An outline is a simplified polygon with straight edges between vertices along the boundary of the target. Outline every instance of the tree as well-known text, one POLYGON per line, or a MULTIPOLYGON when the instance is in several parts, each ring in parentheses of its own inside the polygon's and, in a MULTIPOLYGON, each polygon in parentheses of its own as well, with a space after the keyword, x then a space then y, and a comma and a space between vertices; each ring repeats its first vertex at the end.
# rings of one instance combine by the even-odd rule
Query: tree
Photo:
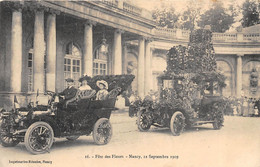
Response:
POLYGON ((200 4, 196 3, 193 2, 195 1, 190 1, 189 6, 188 4, 187 8, 182 14, 180 18, 182 18, 179 21, 182 26, 183 29, 184 27, 184 29, 193 31, 196 28, 198 19, 201 12, 201 9, 200 4))
POLYGON ((227 10, 227 9, 224 8, 222 3, 218 2, 214 3, 213 2, 213 6, 203 14, 202 14, 200 19, 198 22, 198 26, 202 28, 203 28, 207 25, 210 25, 213 32, 224 32, 229 29, 229 28, 234 22, 234 18, 233 14, 229 14, 227 10))
POLYGON ((247 0, 243 3, 242 8, 242 13, 243 17, 241 21, 242 21, 242 25, 243 27, 247 27, 258 24, 260 23, 260 13, 259 9, 260 7, 260 3, 254 0, 247 0))
POLYGON ((175 13, 175 9, 172 7, 168 7, 164 8, 158 9, 160 8, 158 8, 152 11, 152 16, 157 25, 158 26, 166 28, 176 28, 177 24, 176 24, 179 18, 179 14, 177 14, 175 13))

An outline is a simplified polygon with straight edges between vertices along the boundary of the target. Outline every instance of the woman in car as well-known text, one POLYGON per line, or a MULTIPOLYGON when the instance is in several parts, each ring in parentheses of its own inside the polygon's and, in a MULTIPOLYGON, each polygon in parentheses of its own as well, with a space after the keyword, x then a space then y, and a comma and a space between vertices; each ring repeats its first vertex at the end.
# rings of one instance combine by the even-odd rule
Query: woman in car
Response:
POLYGON ((79 90, 83 91, 84 90, 91 90, 91 88, 88 84, 88 82, 90 79, 90 77, 86 75, 84 77, 80 78, 79 82, 80 80, 81 84, 81 87, 80 85, 79 90))
POLYGON ((96 82, 96 85, 101 89, 97 92, 96 96, 96 100, 103 100, 107 99, 108 93, 107 88, 108 90, 108 85, 106 81, 102 80, 100 80, 96 82))

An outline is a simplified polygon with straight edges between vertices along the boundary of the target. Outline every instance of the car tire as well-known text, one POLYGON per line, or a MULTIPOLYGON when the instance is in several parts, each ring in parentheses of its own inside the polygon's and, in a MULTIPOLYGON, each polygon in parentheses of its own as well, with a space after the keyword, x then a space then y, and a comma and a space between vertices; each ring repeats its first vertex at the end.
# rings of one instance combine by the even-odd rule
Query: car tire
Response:
POLYGON ((183 132, 185 125, 185 118, 182 112, 178 111, 174 113, 171 118, 170 123, 170 128, 172 133, 173 134, 171 135, 178 136, 183 132))
POLYGON ((222 127, 221 120, 220 122, 217 118, 212 124, 213 125, 213 129, 216 130, 220 130, 222 127))
POLYGON ((106 118, 100 118, 95 124, 93 130, 93 138, 95 143, 99 145, 103 145, 107 144, 111 140, 113 132, 112 134, 112 126, 108 119, 106 118))
POLYGON ((39 121, 40 122, 36 122, 31 125, 30 126, 27 130, 25 134, 24 140, 27 150, 33 154, 42 154, 48 152, 49 152, 54 140, 54 133, 52 128, 49 124, 45 122, 39 121))
POLYGON ((151 121, 145 113, 146 110, 145 109, 143 110, 138 111, 137 116, 138 114, 137 123, 139 131, 144 132, 148 131, 150 129, 151 125, 151 121))
MULTIPOLYGON (((11 137, 11 134, 7 134, 9 133, 3 128, 3 129, 1 128, 0 131, 0 141, 2 146, 5 147, 13 147, 17 145, 18 143, 19 145, 20 140, 19 140, 16 138, 11 137)), ((4 124, 2 121, 1 127, 3 127, 4 127, 6 126, 2 124, 4 124)))

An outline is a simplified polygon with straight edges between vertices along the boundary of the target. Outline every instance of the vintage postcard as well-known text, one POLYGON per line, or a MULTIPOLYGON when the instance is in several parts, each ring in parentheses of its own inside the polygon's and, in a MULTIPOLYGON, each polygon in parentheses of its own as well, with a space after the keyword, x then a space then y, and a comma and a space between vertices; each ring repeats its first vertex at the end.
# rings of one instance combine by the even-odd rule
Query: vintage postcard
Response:
POLYGON ((0 0, 0 152, 0 167, 131 167, 135 166, 164 167, 260 167, 260 55, 260 0, 102 0, 39 0, 35 1, 19 0, 0 0))

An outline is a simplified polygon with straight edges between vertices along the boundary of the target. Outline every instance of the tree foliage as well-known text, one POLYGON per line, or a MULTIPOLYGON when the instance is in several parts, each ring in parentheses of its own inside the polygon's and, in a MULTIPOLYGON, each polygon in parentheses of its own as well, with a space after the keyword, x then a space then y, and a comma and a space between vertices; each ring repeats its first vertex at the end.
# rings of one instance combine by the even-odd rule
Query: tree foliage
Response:
POLYGON ((198 3, 194 3, 194 1, 190 1, 191 4, 188 5, 186 10, 184 11, 180 17, 180 20, 179 21, 182 27, 183 28, 187 30, 191 30, 192 31, 196 28, 198 19, 201 12, 201 8, 202 7, 198 6, 198 3))
POLYGON ((242 21, 242 25, 243 27, 247 27, 258 24, 260 23, 260 3, 255 0, 247 0, 243 3, 242 8, 242 13, 243 17, 241 21, 242 21))
POLYGON ((160 9, 158 8, 152 11, 152 16, 157 25, 158 26, 166 28, 176 28, 177 26, 177 24, 176 24, 178 20, 180 15, 175 13, 175 9, 172 7, 168 7, 160 9))
POLYGON ((203 14, 202 14, 200 19, 198 22, 199 27, 203 28, 207 25, 210 25, 213 32, 224 32, 229 29, 229 28, 234 22, 234 15, 229 13, 223 6, 223 4, 219 2, 215 2, 212 7, 203 14))

